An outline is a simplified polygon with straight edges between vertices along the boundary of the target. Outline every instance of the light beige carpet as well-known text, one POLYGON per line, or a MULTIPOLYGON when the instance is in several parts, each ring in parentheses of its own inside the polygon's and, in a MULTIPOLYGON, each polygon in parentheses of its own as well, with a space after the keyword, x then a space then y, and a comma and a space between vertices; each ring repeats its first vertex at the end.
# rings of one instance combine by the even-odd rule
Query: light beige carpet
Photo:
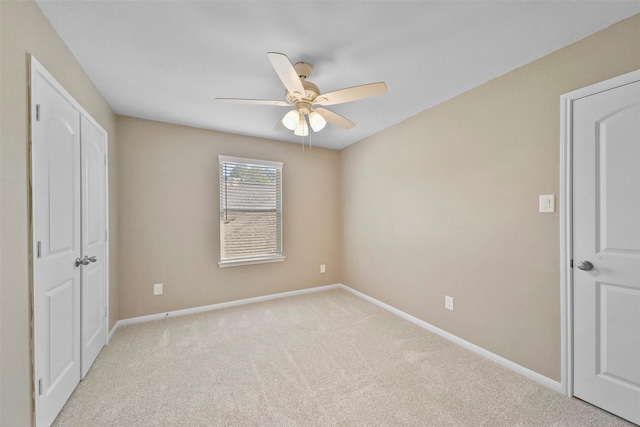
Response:
POLYGON ((343 290, 336 289, 198 314, 121 327, 101 353, 85 379, 77 388, 53 425, 61 426, 452 426, 625 426, 631 424, 578 400, 565 397, 456 345, 343 290))

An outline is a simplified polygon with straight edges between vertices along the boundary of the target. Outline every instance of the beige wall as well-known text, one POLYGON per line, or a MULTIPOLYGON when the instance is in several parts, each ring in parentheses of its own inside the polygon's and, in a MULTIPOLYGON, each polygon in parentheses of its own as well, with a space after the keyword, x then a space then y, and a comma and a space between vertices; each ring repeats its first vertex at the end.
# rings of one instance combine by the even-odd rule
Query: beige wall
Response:
POLYGON ((341 151, 343 244, 344 256, 342 282, 462 338, 550 378, 560 381, 560 317, 559 214, 538 214, 538 194, 559 194, 560 94, 640 68, 640 14, 498 78, 341 151), (444 295, 455 297, 455 312, 444 310, 444 295))
POLYGON ((109 133, 111 238, 110 247, 112 258, 110 292, 110 319, 112 325, 118 318, 117 259, 117 201, 116 186, 117 163, 116 117, 33 1, 10 2, 0 0, 0 53, 1 63, 0 86, 1 99, 0 162, 0 233, 2 237, 0 245, 2 269, 0 279, 0 325, 2 343, 0 355, 0 426, 25 426, 31 423, 30 289, 30 277, 29 170, 28 136, 29 132, 29 79, 28 54, 33 54, 71 94, 109 133))
POLYGON ((252 138, 126 117, 118 117, 119 161, 120 251, 120 319, 336 283, 340 282, 339 223, 339 187, 338 152, 314 147, 303 152, 301 145, 252 138), (219 257, 219 214, 218 159, 219 154, 283 162, 283 249, 286 260, 280 263, 221 268, 217 264, 219 257), (153 283, 164 283, 164 295, 153 296, 153 283), (319 265, 325 263, 327 272, 320 274, 319 265))

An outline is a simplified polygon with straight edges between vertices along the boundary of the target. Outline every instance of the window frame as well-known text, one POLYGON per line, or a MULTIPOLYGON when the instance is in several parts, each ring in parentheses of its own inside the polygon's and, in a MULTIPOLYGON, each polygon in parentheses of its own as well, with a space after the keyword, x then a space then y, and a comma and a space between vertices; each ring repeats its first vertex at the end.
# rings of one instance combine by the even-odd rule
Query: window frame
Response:
POLYGON ((223 205, 222 199, 223 195, 222 188, 222 182, 218 182, 219 202, 219 259, 218 263, 219 267, 229 267, 258 264, 281 262, 285 260, 284 252, 283 231, 283 204, 282 200, 283 172, 283 163, 281 162, 220 155, 218 157, 218 176, 220 181, 223 165, 229 163, 234 163, 245 166, 250 166, 269 167, 278 169, 280 174, 279 187, 276 192, 280 197, 279 225, 276 230, 279 230, 279 237, 276 233, 276 238, 279 243, 279 253, 274 255, 228 258, 222 258, 223 250, 223 232, 222 225, 223 221, 222 217, 223 205))

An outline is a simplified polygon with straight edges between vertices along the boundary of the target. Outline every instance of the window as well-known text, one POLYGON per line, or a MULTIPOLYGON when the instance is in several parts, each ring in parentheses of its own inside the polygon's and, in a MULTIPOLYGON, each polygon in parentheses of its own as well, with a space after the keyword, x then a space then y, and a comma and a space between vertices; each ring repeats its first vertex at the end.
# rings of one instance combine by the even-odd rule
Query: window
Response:
POLYGON ((219 156, 220 196, 220 266, 224 267, 259 263, 283 261, 282 250, 282 163, 224 156, 219 156))

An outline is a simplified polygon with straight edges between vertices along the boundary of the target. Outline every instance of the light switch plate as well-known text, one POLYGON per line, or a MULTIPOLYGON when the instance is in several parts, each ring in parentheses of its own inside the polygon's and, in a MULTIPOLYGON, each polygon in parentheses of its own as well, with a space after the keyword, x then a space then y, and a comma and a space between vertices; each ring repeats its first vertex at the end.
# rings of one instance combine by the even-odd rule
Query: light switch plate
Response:
POLYGON ((542 213, 551 213, 555 212, 555 195, 551 194, 553 195, 540 195, 539 198, 539 212, 542 213))

